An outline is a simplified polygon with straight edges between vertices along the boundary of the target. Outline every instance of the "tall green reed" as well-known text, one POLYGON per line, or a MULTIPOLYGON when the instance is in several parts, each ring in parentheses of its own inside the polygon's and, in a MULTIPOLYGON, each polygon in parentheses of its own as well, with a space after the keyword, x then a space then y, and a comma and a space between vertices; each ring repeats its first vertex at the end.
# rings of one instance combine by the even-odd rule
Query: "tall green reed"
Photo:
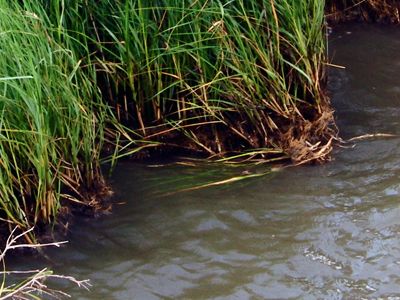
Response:
POLYGON ((36 6, 34 10, 29 10, 29 5, 22 6, 17 3, 1 0, 0 5, 0 168, 0 217, 5 221, 26 229, 33 224, 50 223, 55 220, 62 200, 80 201, 83 190, 94 186, 102 180, 99 171, 99 158, 103 137, 103 128, 104 108, 91 100, 99 94, 93 83, 96 74, 84 57, 79 57, 61 42, 61 34, 64 43, 71 42, 69 35, 52 27, 44 11, 40 11, 40 6, 36 6))
MULTIPOLYGON (((232 0, 227 2, 215 0, 191 1, 165 0, 141 0, 111 1, 77 0, 69 1, 67 6, 64 0, 50 2, 38 0, 60 32, 66 32, 75 39, 70 47, 82 55, 92 54, 90 59, 97 71, 97 82, 104 98, 114 107, 114 112, 122 124, 134 130, 133 140, 157 140, 171 145, 184 144, 193 149, 199 149, 212 155, 252 148, 270 148, 274 152, 278 149, 287 147, 286 136, 289 127, 299 126, 298 120, 315 121, 329 105, 320 85, 324 76, 325 45, 324 30, 324 1, 265 0, 259 1, 232 0), (180 140, 172 141, 177 136, 180 140)), ((326 128, 310 130, 314 144, 326 137, 326 128)))
POLYGON ((249 149, 250 156, 286 154, 294 158, 293 144, 300 144, 320 154, 328 153, 326 124, 317 124, 329 104, 322 87, 325 55, 324 20, 324 1, 266 0, 197 1, 181 0, 128 0, 122 1, 96 0, 39 0, 12 2, 0 0, 0 93, 0 142, 1 160, 0 189, 2 218, 23 227, 32 222, 49 222, 55 219, 62 198, 77 201, 82 198, 82 190, 102 181, 98 164, 105 133, 104 123, 118 127, 108 139, 128 139, 136 152, 153 141, 176 147, 187 147, 220 156, 249 149), (108 110, 103 103, 107 103, 114 111, 108 110))
POLYGON ((223 153, 250 148, 266 147, 277 148, 281 142, 279 138, 292 123, 284 121, 319 116, 326 101, 320 85, 323 77, 323 62, 325 58, 324 19, 324 1, 295 1, 291 0, 277 1, 272 0, 254 1, 235 0, 226 2, 214 0, 202 1, 181 1, 175 0, 161 1, 128 0, 112 4, 108 1, 101 1, 102 5, 109 8, 99 12, 95 19, 101 32, 100 36, 107 63, 118 66, 112 80, 115 91, 113 98, 117 112, 122 111, 125 115, 121 119, 140 131, 143 138, 156 136, 175 130, 189 138, 195 146, 211 154, 223 153))

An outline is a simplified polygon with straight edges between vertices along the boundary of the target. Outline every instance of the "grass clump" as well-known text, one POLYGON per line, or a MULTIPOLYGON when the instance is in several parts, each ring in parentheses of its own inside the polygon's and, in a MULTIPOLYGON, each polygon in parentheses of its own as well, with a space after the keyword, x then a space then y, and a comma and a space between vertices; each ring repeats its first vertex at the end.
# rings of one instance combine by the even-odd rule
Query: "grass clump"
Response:
POLYGON ((290 158, 297 164, 328 159, 335 134, 329 100, 324 93, 324 64, 325 58, 324 1, 268 0, 253 1, 241 0, 224 1, 212 0, 195 1, 183 0, 127 0, 123 1, 95 0, 48 1, 40 0, 10 2, 0 0, 0 130, 0 176, 1 218, 24 229, 32 224, 53 222, 60 208, 62 199, 78 202, 85 198, 85 190, 97 189, 102 182, 99 166, 100 152, 104 141, 105 123, 116 125, 112 132, 107 128, 107 138, 116 141, 128 140, 123 146, 133 153, 154 144, 164 149, 187 149, 193 152, 201 152, 225 160, 229 157, 246 160, 253 157, 275 159, 290 158), (107 110, 105 103, 113 110, 107 110))
MULTIPOLYGON (((40 14, 36 12, 24 9, 16 2, 0 0, 0 181, 0 216, 3 221, 16 225, 23 230, 34 224, 53 223, 61 206, 60 201, 64 199, 79 201, 84 197, 84 191, 95 187, 102 181, 99 169, 99 156, 103 138, 102 129, 104 109, 92 101, 97 95, 97 88, 93 85, 94 73, 81 57, 77 57, 73 51, 64 47, 54 36, 57 32, 50 30, 49 21, 44 13, 40 14)), ((64 39, 69 38, 63 34, 64 39)))
POLYGON ((331 137, 333 133, 329 127, 333 122, 328 100, 323 92, 325 50, 324 21, 324 3, 320 1, 269 0, 257 1, 238 0, 226 2, 214 0, 204 1, 185 1, 179 0, 159 1, 129 0, 121 2, 104 1, 88 4, 93 20, 86 32, 96 33, 97 58, 108 71, 104 76, 103 94, 108 98, 121 122, 135 130, 135 139, 158 141, 162 146, 183 148, 206 153, 211 156, 227 156, 248 149, 258 149, 258 155, 286 155, 297 163, 307 161, 326 159, 331 149, 331 137))

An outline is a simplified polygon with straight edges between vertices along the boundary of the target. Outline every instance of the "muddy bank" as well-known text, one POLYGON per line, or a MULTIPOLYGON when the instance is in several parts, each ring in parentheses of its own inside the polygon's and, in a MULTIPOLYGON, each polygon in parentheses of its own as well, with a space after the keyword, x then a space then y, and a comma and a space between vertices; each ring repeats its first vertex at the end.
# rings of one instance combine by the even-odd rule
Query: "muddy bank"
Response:
POLYGON ((393 24, 400 24, 400 2, 397 0, 368 0, 364 1, 354 0, 327 0, 326 6, 327 20, 332 24, 348 21, 359 21, 372 23, 393 24))

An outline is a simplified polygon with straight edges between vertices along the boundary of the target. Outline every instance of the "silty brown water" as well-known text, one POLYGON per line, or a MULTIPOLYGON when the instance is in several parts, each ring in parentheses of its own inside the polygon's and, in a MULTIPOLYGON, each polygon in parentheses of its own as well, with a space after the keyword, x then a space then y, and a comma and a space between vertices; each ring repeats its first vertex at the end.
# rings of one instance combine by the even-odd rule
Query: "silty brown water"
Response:
MULTIPOLYGON (((81 220, 73 226, 68 247, 49 252, 55 264, 51 267, 58 272, 91 279, 93 286, 91 293, 71 287, 72 299, 356 299, 400 299, 400 137, 371 139, 356 142, 353 148, 338 148, 334 153, 335 160, 329 164, 285 169, 266 176, 229 185, 159 197, 163 192, 216 179, 224 179, 241 174, 245 169, 222 166, 202 166, 194 167, 176 166, 153 168, 138 164, 122 163, 117 169, 113 178, 114 186, 125 205, 116 206, 112 215, 96 220, 81 220)), ((346 138, 371 133, 400 134, 400 29, 365 25, 348 25, 334 28, 329 50, 335 64, 346 66, 345 70, 331 69, 329 83, 342 137, 346 138)))

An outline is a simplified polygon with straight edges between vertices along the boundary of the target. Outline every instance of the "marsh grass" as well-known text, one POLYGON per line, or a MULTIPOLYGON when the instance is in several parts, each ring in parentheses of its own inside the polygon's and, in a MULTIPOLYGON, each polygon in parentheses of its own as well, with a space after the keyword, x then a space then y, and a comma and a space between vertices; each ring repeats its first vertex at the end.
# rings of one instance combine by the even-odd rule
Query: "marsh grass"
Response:
MULTIPOLYGON (((104 108, 91 100, 97 96, 97 90, 93 83, 93 78, 87 74, 95 74, 83 59, 55 39, 56 31, 52 31, 44 13, 40 14, 21 7, 17 3, 1 0, 0 5, 0 127, 0 203, 2 220, 24 229, 33 224, 52 223, 57 215, 61 200, 81 201, 84 197, 83 192, 95 187, 101 180, 98 163, 102 139, 102 129, 104 108)), ((70 37, 63 34, 64 43, 70 37)))
POLYGON ((115 114, 123 124, 136 130, 134 139, 161 142, 161 146, 179 146, 201 151, 213 157, 218 156, 236 155, 246 149, 261 149, 259 155, 265 156, 278 150, 283 155, 288 155, 296 161, 324 159, 330 151, 329 137, 332 133, 328 128, 333 119, 329 109, 329 103, 323 92, 324 67, 322 63, 325 59, 324 14, 324 3, 316 0, 308 1, 250 1, 238 0, 226 2, 216 1, 158 1, 130 0, 113 4, 105 0, 95 4, 99 9, 90 8, 94 22, 88 32, 96 32, 98 56, 104 66, 103 95, 110 95, 109 103, 114 106, 115 114))
POLYGON ((278 160, 289 157, 296 163, 328 160, 335 132, 332 128, 333 118, 328 99, 323 92, 325 51, 324 18, 324 1, 266 0, 253 1, 243 0, 222 1, 214 0, 193 1, 185 0, 128 0, 124 1, 96 0, 38 0, 11 2, 0 0, 0 155, 0 173, 1 219, 27 229, 31 223, 52 223, 60 208, 62 199, 79 202, 85 198, 85 191, 97 189, 102 182, 99 166, 100 152, 105 141, 114 148, 108 160, 114 161, 119 157, 136 155, 153 148, 185 149, 206 154, 221 161, 247 161, 252 159, 278 160))

